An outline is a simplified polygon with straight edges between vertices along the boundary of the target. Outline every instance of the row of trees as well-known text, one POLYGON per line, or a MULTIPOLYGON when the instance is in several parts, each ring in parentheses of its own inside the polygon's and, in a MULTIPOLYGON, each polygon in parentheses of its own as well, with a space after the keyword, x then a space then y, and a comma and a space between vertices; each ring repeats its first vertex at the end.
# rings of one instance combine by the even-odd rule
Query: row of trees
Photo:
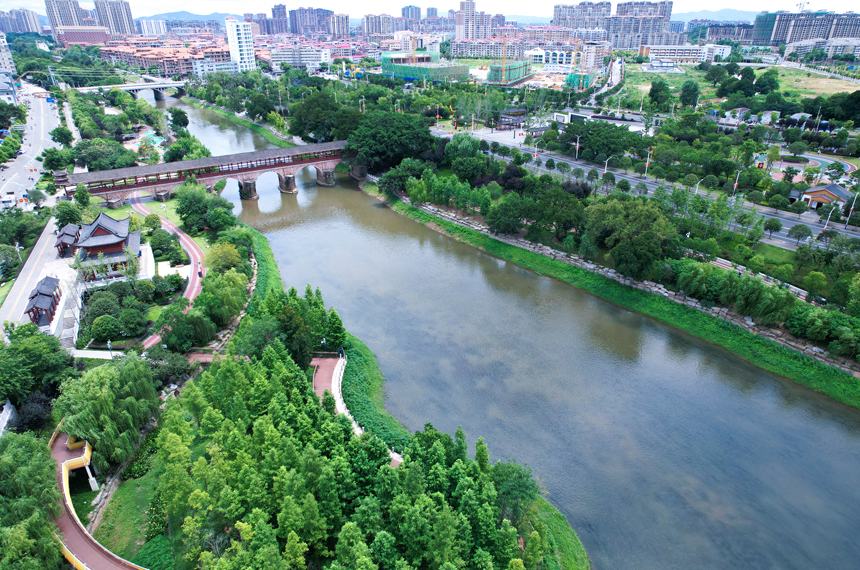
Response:
POLYGON ((310 564, 339 569, 358 568, 366 570, 536 568, 543 564, 547 548, 547 530, 528 514, 540 492, 527 467, 510 462, 492 464, 482 439, 476 444, 475 459, 470 461, 463 431, 458 430, 455 439, 428 426, 413 436, 404 452, 404 462, 396 469, 391 466, 386 445, 371 434, 356 438, 347 419, 334 413, 334 399, 328 393, 321 404, 308 379, 278 340, 265 347, 261 359, 251 363, 228 359, 215 363, 184 390, 182 399, 170 401, 163 416, 157 456, 165 469, 158 486, 170 521, 181 521, 181 528, 171 526, 171 533, 182 535, 182 556, 191 564, 223 570, 263 566, 297 570, 310 564), (210 441, 205 454, 193 461, 190 448, 200 441, 210 441), (524 554, 517 543, 519 527, 526 538, 524 554))

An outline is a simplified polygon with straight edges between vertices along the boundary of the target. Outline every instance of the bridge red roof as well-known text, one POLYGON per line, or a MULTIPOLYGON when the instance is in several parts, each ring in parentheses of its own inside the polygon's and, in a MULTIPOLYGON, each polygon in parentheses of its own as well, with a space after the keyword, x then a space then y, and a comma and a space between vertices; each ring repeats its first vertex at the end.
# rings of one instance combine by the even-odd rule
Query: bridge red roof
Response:
POLYGON ((222 166, 269 159, 273 159, 339 150, 343 149, 348 141, 335 141, 333 142, 274 149, 204 158, 185 161, 164 163, 100 171, 72 174, 68 176, 68 182, 62 185, 73 187, 81 183, 85 184, 170 173, 181 171, 190 171, 195 169, 222 166))

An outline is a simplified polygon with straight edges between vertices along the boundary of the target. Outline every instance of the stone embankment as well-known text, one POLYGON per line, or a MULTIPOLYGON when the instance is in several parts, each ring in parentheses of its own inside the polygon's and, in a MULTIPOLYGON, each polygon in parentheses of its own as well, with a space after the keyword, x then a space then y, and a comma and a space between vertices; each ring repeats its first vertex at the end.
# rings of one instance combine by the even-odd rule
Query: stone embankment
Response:
MULTIPOLYGON (((662 296, 669 300, 735 324, 753 334, 767 338, 784 346, 803 353, 821 362, 860 377, 860 366, 857 362, 834 355, 804 339, 797 338, 783 328, 765 326, 756 324, 750 317, 737 314, 724 307, 706 307, 699 301, 682 293, 669 290, 661 284, 648 281, 638 281, 625 276, 612 269, 590 262, 575 254, 566 254, 542 244, 536 244, 521 238, 514 238, 502 235, 492 235, 493 239, 596 273, 628 286, 662 296)), ((485 234, 491 235, 487 227, 466 217, 461 217, 439 208, 426 204, 416 207, 430 214, 485 234)), ((410 204, 408 198, 403 198, 404 203, 410 204)))

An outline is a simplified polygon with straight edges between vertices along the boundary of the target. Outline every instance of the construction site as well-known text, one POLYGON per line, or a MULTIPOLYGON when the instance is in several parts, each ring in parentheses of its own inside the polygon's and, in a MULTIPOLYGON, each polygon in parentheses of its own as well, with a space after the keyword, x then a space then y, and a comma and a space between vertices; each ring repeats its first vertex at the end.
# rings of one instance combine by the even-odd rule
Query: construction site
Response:
POLYGON ((399 78, 408 81, 433 83, 455 81, 469 81, 469 66, 441 59, 438 52, 387 52, 382 54, 382 74, 388 77, 399 78))
POLYGON ((531 64, 527 61, 514 61, 508 62, 506 61, 500 64, 491 64, 489 67, 489 72, 487 76, 487 83, 495 85, 501 85, 508 86, 526 79, 531 76, 531 64))

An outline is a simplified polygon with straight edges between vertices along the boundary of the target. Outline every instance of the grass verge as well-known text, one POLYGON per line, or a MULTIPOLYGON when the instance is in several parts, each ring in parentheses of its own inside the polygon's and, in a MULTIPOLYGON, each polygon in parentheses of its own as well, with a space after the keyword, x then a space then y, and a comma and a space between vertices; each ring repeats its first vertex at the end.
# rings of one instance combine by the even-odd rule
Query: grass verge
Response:
POLYGON ((16 279, 12 277, 12 279, 4 283, 0 288, 0 305, 1 307, 5 300, 12 288, 16 279))
POLYGON ((161 469, 153 466, 143 477, 122 481, 108 504, 101 523, 94 533, 94 538, 112 552, 127 560, 131 560, 144 544, 147 530, 147 513, 150 501, 156 490, 161 469))
POLYGON ((263 137, 270 143, 278 147, 283 148, 297 146, 295 143, 283 140, 277 137, 269 130, 251 121, 237 117, 236 115, 228 111, 215 107, 206 104, 190 98, 185 98, 184 101, 190 105, 199 108, 206 108, 215 113, 255 132, 263 137))
POLYGON ((256 286, 249 303, 247 312, 253 316, 255 315, 260 303, 264 301, 269 292, 273 290, 283 290, 283 284, 275 258, 267 238, 257 230, 240 222, 240 224, 248 228, 253 236, 253 249, 255 258, 257 262, 257 277, 256 286))
POLYGON ((541 496, 535 504, 535 517, 542 521, 548 532, 548 555, 553 554, 558 565, 553 564, 547 559, 547 567, 550 568, 559 566, 565 570, 588 570, 591 566, 589 558, 585 549, 579 538, 564 516, 551 503, 541 496))
POLYGON ((750 333, 738 326, 669 300, 619 283, 601 275, 501 242, 474 230, 457 225, 400 202, 390 204, 394 210, 415 221, 433 227, 437 230, 494 256, 535 272, 577 287, 618 306, 650 317, 716 345, 760 368, 793 381, 850 406, 860 409, 860 381, 847 373, 772 341, 750 333))
POLYGON ((346 351, 349 359, 344 372, 342 387, 344 402, 355 419, 364 429, 377 435, 391 448, 401 453, 412 435, 405 426, 385 410, 384 395, 384 376, 372 351, 356 337, 349 335, 350 348, 346 351))

